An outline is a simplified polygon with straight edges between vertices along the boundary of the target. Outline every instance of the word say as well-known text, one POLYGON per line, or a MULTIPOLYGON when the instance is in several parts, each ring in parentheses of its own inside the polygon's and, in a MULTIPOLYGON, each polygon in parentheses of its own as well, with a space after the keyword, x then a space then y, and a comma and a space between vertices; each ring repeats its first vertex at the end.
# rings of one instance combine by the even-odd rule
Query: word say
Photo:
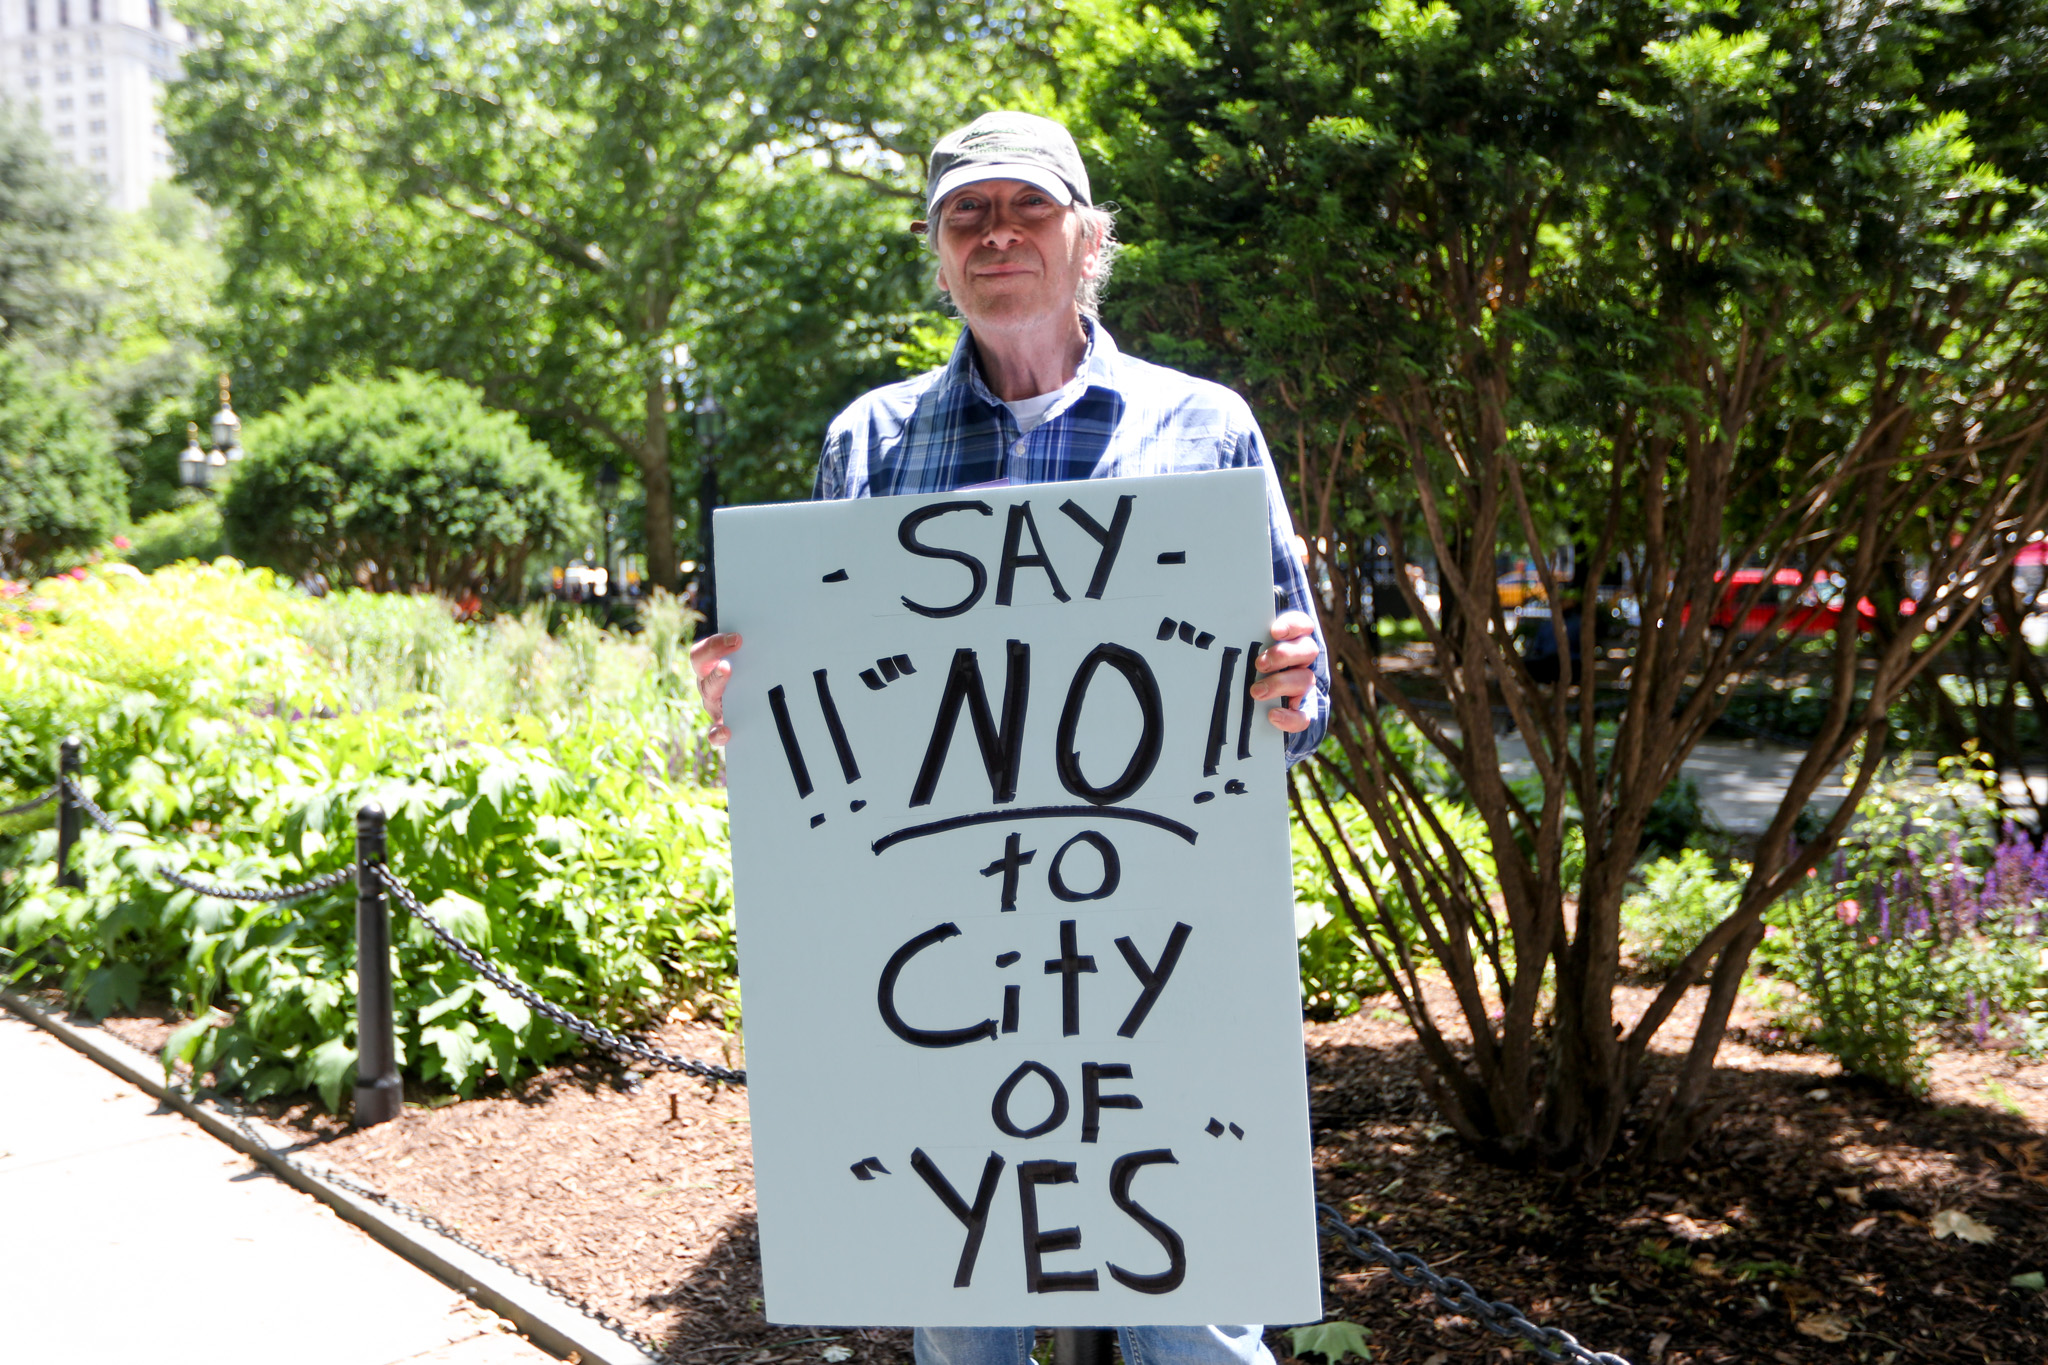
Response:
POLYGON ((1282 737, 1250 695, 1273 611, 1265 474, 1234 471, 718 511, 721 612, 744 639, 726 695, 731 832, 766 1309, 772 1322, 895 1325, 1049 1325, 1315 1321, 1321 1313, 1294 939, 1282 737))

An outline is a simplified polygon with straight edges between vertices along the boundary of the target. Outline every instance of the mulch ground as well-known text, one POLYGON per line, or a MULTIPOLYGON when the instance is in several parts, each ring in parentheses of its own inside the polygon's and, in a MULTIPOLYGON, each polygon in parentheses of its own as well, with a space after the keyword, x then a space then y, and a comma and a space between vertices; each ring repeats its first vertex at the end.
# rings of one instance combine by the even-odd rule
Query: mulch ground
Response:
MULTIPOLYGON (((2014 1275, 2048 1269, 2048 1068, 1994 1052, 1944 1052, 1930 1101, 1910 1101, 1844 1080, 1829 1058, 1730 1041, 1716 1083, 1729 1111, 1686 1164, 1647 1170, 1620 1163, 1582 1184, 1499 1169, 1469 1154, 1439 1126, 1415 1076, 1415 1049, 1406 1029, 1382 1003, 1344 1021, 1306 1026, 1319 1197, 1489 1296, 1643 1365, 1713 1362, 1980 1362, 1984 1365, 2048 1365, 2048 1294, 2012 1287, 2014 1275), (1985 1244, 1934 1235, 1959 1212, 1993 1235, 1985 1244)), ((907 1332, 770 1326, 761 1318, 746 1094, 661 1074, 643 1081, 594 1059, 461 1103, 426 1097, 391 1124, 352 1133, 308 1100, 272 1109, 305 1137, 308 1155, 360 1176, 619 1318, 693 1365, 806 1365, 839 1346, 861 1365, 898 1365, 910 1356, 907 1332)), ((1362 1325, 1383 1365, 1442 1365, 1528 1357, 1326 1242, 1326 1315, 1362 1325)), ((692 1055, 739 1060, 735 1040, 708 1022, 675 1021, 660 1031, 663 1045, 692 1055)), ((107 1020, 110 1029, 145 1047, 161 1039, 165 1019, 107 1020)), ((1287 1357, 1285 1332, 1268 1338, 1287 1357)))

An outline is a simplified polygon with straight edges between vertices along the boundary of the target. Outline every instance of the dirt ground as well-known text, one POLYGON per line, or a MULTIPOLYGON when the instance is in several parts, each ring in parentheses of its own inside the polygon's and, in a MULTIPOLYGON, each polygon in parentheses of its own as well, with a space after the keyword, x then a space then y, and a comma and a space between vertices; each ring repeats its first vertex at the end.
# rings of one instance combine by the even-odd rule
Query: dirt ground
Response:
MULTIPOLYGON (((1343 1021, 1305 1026, 1319 1198, 1486 1294, 1638 1364, 1975 1361, 1987 1365, 2048 1365, 2048 1294, 2013 1286, 2013 1276, 2048 1270, 2048 1068, 1995 1052, 1943 1052, 1929 1101, 1908 1101, 1844 1079, 1827 1057, 1774 1047, 1752 1019, 1723 1050, 1717 1088, 1729 1111, 1687 1164, 1648 1171, 1620 1164, 1577 1186, 1480 1162, 1439 1125, 1415 1076, 1415 1046, 1387 1000, 1343 1021), (1935 1235, 1953 1226, 1987 1242, 1935 1235)), ((761 1318, 746 1093, 663 1074, 642 1080, 594 1058, 463 1103, 423 1096, 394 1123, 354 1133, 305 1100, 272 1110, 305 1137, 307 1155, 357 1175, 608 1312, 693 1365, 794 1365, 842 1346, 862 1365, 908 1360, 907 1332, 770 1326, 761 1318)), ((1363 1326, 1382 1365, 1431 1365, 1515 1359, 1520 1352, 1325 1240, 1326 1315, 1363 1326)), ((735 1040, 709 1023, 676 1020, 660 1032, 665 1047, 692 1055, 739 1061, 735 1040)), ((169 1025, 161 1016, 106 1021, 111 1030, 144 1047, 158 1043, 169 1025)), ((1272 1331, 1275 1354, 1288 1356, 1286 1332, 1272 1331)))

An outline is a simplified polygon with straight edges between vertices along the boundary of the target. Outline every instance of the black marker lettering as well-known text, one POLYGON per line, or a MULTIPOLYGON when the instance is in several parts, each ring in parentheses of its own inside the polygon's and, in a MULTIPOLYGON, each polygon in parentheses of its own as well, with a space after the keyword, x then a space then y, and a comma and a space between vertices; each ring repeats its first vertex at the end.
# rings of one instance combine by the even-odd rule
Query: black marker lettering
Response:
POLYGON ((1027 1060, 1019 1065, 1000 1086, 992 1101, 991 1114, 995 1125, 1008 1136, 1023 1139, 1032 1139, 1054 1130, 1064 1122, 1070 1109, 1068 1093, 1055 1073, 1040 1063, 1027 1060), (1018 1085, 1031 1073, 1040 1076, 1049 1087, 1051 1106, 1048 1115, 1039 1123, 1027 1128, 1018 1126, 1011 1117, 1009 1109, 1011 1099, 1018 1085))
POLYGON ((957 1266, 953 1287, 964 1288, 969 1286, 997 1186, 1005 1163, 1002 1157, 992 1151, 987 1159, 972 1207, 966 1203, 928 1155, 920 1148, 913 1151, 911 1164, 950 1212, 966 1226, 967 1235, 957 1266))
POLYGON ((1085 597, 1098 600, 1102 597, 1131 518, 1135 495, 1121 495, 1110 525, 1106 530, 1087 512, 1071 499, 1062 504, 1060 510, 1097 541, 1101 548, 1085 597))
POLYGON ((1082 1142, 1097 1143, 1100 1126, 1100 1110, 1105 1109, 1141 1110, 1144 1106, 1137 1096, 1128 1094, 1102 1095, 1100 1088, 1102 1079, 1128 1080, 1133 1078, 1131 1069, 1127 1064, 1115 1063, 1100 1064, 1091 1062, 1083 1064, 1082 1142))
POLYGON ((768 697, 777 732, 800 797, 807 797, 813 790, 811 779, 795 733, 786 702, 784 688, 778 685, 769 690, 768 697))
POLYGON ((885 683, 896 681, 900 675, 893 659, 887 658, 877 659, 877 667, 885 683))
POLYGON ((998 804, 1014 801, 1020 769, 1029 689, 1030 647, 1017 640, 1008 641, 1002 725, 995 724, 974 650, 956 649, 931 735, 909 802, 912 807, 931 803, 948 752, 962 704, 967 707, 991 790, 991 802, 998 804))
POLYGON ((1172 617, 1163 617, 1157 631, 1156 640, 1165 641, 1173 636, 1178 623, 1172 617))
POLYGON ((1117 1031, 1119 1036, 1127 1038, 1134 1037, 1156 1002, 1173 972, 1183 949, 1192 931, 1187 923, 1177 922, 1170 934, 1156 966, 1148 966, 1129 936, 1118 938, 1115 943, 1130 969, 1141 983, 1141 993, 1117 1031))
POLYGON ((1077 1183, 1075 1163, 1054 1161, 1029 1161, 1017 1166, 1027 1292, 1097 1291, 1099 1287, 1096 1271, 1050 1273, 1042 1269, 1042 1256, 1047 1253, 1081 1249, 1081 1234, 1078 1226, 1040 1232, 1036 1186, 1077 1183))
POLYGON ((890 658, 902 675, 908 676, 916 672, 911 661, 907 655, 899 654, 890 658))
POLYGON ((975 1025, 956 1029, 920 1029, 905 1023, 895 1005, 894 996, 897 981, 902 971, 918 953, 961 932, 954 923, 943 923, 905 942, 889 959, 879 980, 877 1001, 879 1011, 885 1023, 896 1036, 916 1046, 931 1048, 946 1048, 997 1036, 996 1020, 986 1019, 975 1025))
POLYGON ((1096 973, 1094 957, 1078 954, 1075 920, 1062 920, 1060 927, 1061 957, 1045 961, 1045 974, 1062 976, 1062 1036, 1073 1036, 1079 1033, 1079 975, 1096 973))
POLYGON ((829 687, 826 669, 814 670, 814 682, 821 710, 845 779, 849 783, 859 780, 860 772, 829 687))
POLYGON ((1003 878, 1000 906, 1001 911, 1007 912, 1016 910, 1016 896, 1020 869, 1034 860, 1035 850, 1021 851, 1021 834, 1013 832, 1006 837, 1004 855, 979 871, 985 877, 1001 874, 1003 878))
POLYGON ((916 538, 916 533, 926 522, 954 512, 973 511, 984 516, 993 516, 992 508, 985 502, 972 500, 946 502, 921 508, 907 515, 899 525, 899 542, 908 552, 922 557, 953 560, 967 567, 972 575, 972 588, 967 596, 951 606, 936 608, 913 602, 906 596, 901 599, 906 608, 928 617, 945 618, 965 613, 977 603, 987 586, 987 570, 978 559, 966 552, 925 545, 916 538))
POLYGON ((1025 501, 1009 508, 1003 551, 998 577, 996 600, 998 605, 1011 605, 1016 571, 1024 567, 1040 568, 1047 577, 1054 598, 1062 603, 1071 600, 1063 588, 1045 551, 1032 515, 1029 502, 1025 501), (1022 532, 1029 531, 1035 553, 1028 555, 1019 555, 1022 532))
POLYGON ((1158 1241, 1167 1254, 1169 1263, 1165 1271, 1151 1275, 1136 1274, 1110 1263, 1106 1267, 1116 1281, 1134 1291, 1150 1294, 1169 1293, 1180 1286, 1185 1277, 1187 1263, 1184 1242, 1176 1231, 1143 1208, 1131 1197, 1130 1188, 1135 1175, 1144 1167, 1157 1164, 1179 1164, 1169 1148, 1125 1154, 1113 1164, 1110 1181, 1110 1191, 1114 1203, 1158 1241))
POLYGON ((1236 757, 1241 760, 1251 757, 1250 738, 1254 704, 1249 690, 1258 680, 1256 662, 1260 647, 1256 640, 1248 646, 1245 663, 1244 690, 1241 700, 1241 710, 1237 738, 1236 757))
POLYGON ((1017 985, 1009 985, 1004 988, 1003 1001, 1003 1014, 1001 1028, 1002 1034, 1013 1034, 1018 1031, 1021 999, 1021 987, 1017 985))
POLYGON ((1225 737, 1231 702, 1236 663, 1241 652, 1234 646, 1226 648, 1222 656, 1213 702, 1204 760, 1203 776, 1212 776, 1217 772, 1225 737))
POLYGON ((1083 831, 1064 843, 1051 861, 1048 875, 1049 887, 1055 897, 1063 902, 1074 903, 1106 898, 1116 890, 1120 880, 1120 861, 1116 850, 1107 838, 1095 831, 1083 831), (1075 844, 1084 842, 1096 850, 1101 858, 1103 866, 1102 879, 1093 891, 1076 892, 1068 885, 1062 875, 1062 864, 1065 856, 1075 844))
POLYGON ((1061 784, 1073 794, 1097 805, 1108 805, 1134 794, 1149 777, 1157 762, 1163 740, 1163 714, 1158 684, 1147 662, 1135 652, 1115 643, 1102 643, 1090 652, 1078 669, 1068 689, 1057 733, 1056 762, 1061 784), (1088 688, 1103 663, 1123 676, 1141 709, 1141 730, 1123 773, 1107 786, 1091 786, 1082 772, 1075 741, 1088 688))

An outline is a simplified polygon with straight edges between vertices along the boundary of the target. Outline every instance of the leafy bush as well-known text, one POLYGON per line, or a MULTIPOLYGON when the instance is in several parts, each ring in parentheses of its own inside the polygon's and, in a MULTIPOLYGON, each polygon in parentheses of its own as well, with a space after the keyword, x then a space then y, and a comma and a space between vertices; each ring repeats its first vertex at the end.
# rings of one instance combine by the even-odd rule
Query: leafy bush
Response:
POLYGON ((475 391, 455 381, 401 371, 389 380, 332 383, 316 388, 250 425, 246 456, 221 502, 228 543, 237 555, 296 577, 318 571, 336 585, 356 583, 387 590, 425 589, 511 598, 519 595, 528 557, 585 529, 592 515, 575 482, 510 414, 487 409, 475 391))
POLYGON ((183 561, 210 562, 224 554, 223 530, 220 508, 211 498, 201 499, 149 515, 136 524, 125 558, 144 574, 183 561))
MULTIPOLYGON (((464 675, 421 669, 413 691, 359 692, 376 662, 418 653, 423 640, 456 658, 506 639, 502 628, 454 628, 438 603, 350 594, 312 602, 264 572, 189 565, 140 579, 105 573, 57 586, 30 618, 32 635, 0 642, 0 789, 47 783, 56 738, 76 728, 90 736, 87 787, 123 821, 118 838, 89 833, 77 850, 82 889, 56 887, 48 825, 0 844, 0 943, 13 954, 4 975, 57 984, 87 1010, 103 1011, 162 996, 194 1017, 171 1051, 250 1096, 315 1085, 336 1106, 353 1075, 353 922, 348 888, 281 906, 235 904, 171 889, 149 877, 159 865, 230 883, 291 882, 347 865, 356 807, 373 800, 389 812, 391 865, 450 928, 559 1004, 622 1025, 648 1021, 680 1001, 729 1008, 735 971, 723 792, 697 785, 675 751, 679 734, 704 728, 692 691, 657 667, 650 648, 604 636, 577 644, 520 635, 538 675, 565 680, 536 694, 546 712, 471 710, 464 675), (315 642, 353 650, 343 668, 315 642)), ((399 923, 397 994, 404 1070, 466 1094, 490 1073, 513 1078, 574 1046, 560 1031, 478 980, 416 925, 399 923)))
MULTIPOLYGON (((1389 989, 1357 924, 1348 916, 1316 845, 1317 837, 1336 849, 1347 841, 1366 867, 1366 878, 1347 872, 1346 889, 1366 921, 1373 939, 1389 957, 1399 954, 1414 937, 1414 918, 1388 856, 1358 803, 1348 798, 1332 803, 1335 820, 1317 808, 1291 825, 1296 926, 1305 1016, 1318 1020, 1337 1019, 1358 1011, 1364 998, 1389 989), (1394 932, 1374 917, 1373 889, 1386 903, 1394 932)), ((1481 876, 1492 864, 1481 856, 1488 836, 1476 812, 1447 798, 1431 797, 1433 814, 1481 876)))
POLYGON ((2037 1053, 2048 1045, 2048 852, 2009 825, 1999 828, 1979 775, 1963 760, 1949 759, 1933 786, 1915 783, 1903 767, 1895 768, 1866 798, 1853 843, 1772 913, 1761 960, 1799 986, 1805 1001, 1787 1017, 1851 1070, 1911 1092, 1925 1089, 1927 1064, 1938 1034, 1983 1045, 1997 1035, 2037 1053))
POLYGON ((51 572, 111 539, 125 521, 125 481, 108 439, 79 399, 12 349, 0 349, 0 578, 51 572))
POLYGON ((1748 868, 1742 867, 1725 876, 1706 852, 1688 848, 1674 858, 1659 858, 1644 865, 1638 874, 1640 887, 1624 900, 1621 911, 1623 926, 1639 966, 1653 973, 1668 973, 1732 910, 1738 900, 1748 868))

